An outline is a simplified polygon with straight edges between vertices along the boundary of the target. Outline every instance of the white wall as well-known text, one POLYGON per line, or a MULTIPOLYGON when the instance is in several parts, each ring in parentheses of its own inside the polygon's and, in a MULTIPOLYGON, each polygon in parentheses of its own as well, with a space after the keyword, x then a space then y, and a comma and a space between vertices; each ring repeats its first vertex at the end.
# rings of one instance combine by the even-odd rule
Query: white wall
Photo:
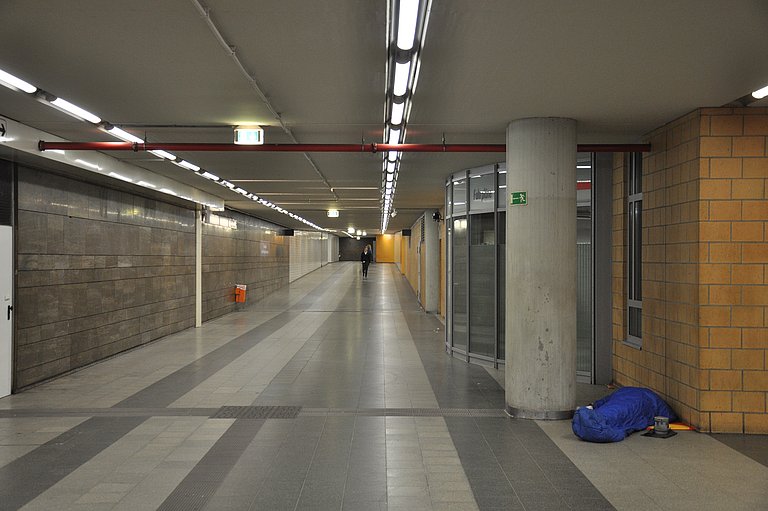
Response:
POLYGON ((326 259, 324 264, 331 262, 338 262, 339 258, 339 238, 334 235, 329 235, 327 242, 327 252, 326 259))
POLYGON ((338 237, 315 231, 302 231, 296 230, 290 240, 289 282, 292 282, 324 265, 338 260, 338 237))

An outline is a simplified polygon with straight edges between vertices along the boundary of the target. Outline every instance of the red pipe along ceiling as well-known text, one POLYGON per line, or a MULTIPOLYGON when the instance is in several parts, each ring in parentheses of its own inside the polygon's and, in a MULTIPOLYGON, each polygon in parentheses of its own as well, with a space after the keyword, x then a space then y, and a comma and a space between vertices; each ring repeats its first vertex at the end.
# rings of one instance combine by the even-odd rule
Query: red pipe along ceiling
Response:
MULTIPOLYGON (((189 151, 193 152, 212 151, 224 152, 231 151, 262 152, 366 152, 372 153, 393 151, 402 152, 482 152, 499 153, 506 152, 506 144, 379 144, 375 143, 361 144, 278 144, 244 145, 217 143, 143 143, 121 142, 48 142, 40 140, 38 144, 39 151, 54 150, 95 151, 152 151, 156 150, 175 151, 189 151)), ((650 152, 650 144, 577 144, 577 152, 650 152)))

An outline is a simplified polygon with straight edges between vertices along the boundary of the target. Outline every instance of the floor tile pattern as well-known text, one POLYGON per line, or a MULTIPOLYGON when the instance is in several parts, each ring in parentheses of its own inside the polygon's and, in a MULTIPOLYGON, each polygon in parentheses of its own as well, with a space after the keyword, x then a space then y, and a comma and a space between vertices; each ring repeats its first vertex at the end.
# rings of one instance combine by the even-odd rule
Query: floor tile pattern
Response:
MULTIPOLYGON (((768 468, 757 461, 768 459, 768 447, 759 441, 683 433, 667 441, 634 435, 618 445, 589 444, 574 438, 568 421, 540 422, 509 419, 504 412, 503 372, 466 363, 445 353, 443 324, 421 310, 410 287, 393 265, 372 264, 368 279, 362 280, 357 264, 336 263, 313 272, 255 304, 228 315, 0 401, 0 510, 261 510, 412 511, 527 510, 768 509, 768 468)), ((606 389, 592 388, 587 390, 597 396, 606 389)))

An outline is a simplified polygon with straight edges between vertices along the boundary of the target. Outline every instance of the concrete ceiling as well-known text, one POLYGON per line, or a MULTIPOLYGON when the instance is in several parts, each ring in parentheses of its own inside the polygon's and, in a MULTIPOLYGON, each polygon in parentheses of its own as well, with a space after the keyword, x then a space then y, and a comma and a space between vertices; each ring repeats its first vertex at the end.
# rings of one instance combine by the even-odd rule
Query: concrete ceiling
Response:
MULTIPOLYGON (((722 106, 768 83, 768 3, 763 0, 646 0, 592 0, 584 2, 561 0, 434 0, 406 142, 503 143, 508 121, 528 116, 562 116, 577 119, 580 143, 640 142, 643 134, 699 106, 722 106)), ((231 142, 233 124, 264 125, 268 142, 293 142, 211 32, 192 1, 6 0, 0 2, 0 68, 89 110, 151 142, 231 142)), ((299 143, 339 143, 380 142, 383 130, 387 0, 206 0, 212 19, 299 143)), ((335 192, 331 191, 302 153, 178 153, 182 157, 322 226, 344 230, 349 224, 375 233, 380 225, 381 156, 363 153, 314 153, 309 155, 335 192), (341 210, 340 219, 325 218, 329 207, 341 210)), ((501 154, 406 154, 403 159, 394 205, 399 213, 390 223, 390 231, 410 226, 421 210, 442 206, 444 178, 451 172, 500 160, 501 154)), ((87 123, 80 122, 19 93, 0 87, 0 115, 73 141, 115 140, 87 123)), ((301 224, 148 154, 109 153, 118 158, 222 197, 229 206, 293 228, 301 224)))

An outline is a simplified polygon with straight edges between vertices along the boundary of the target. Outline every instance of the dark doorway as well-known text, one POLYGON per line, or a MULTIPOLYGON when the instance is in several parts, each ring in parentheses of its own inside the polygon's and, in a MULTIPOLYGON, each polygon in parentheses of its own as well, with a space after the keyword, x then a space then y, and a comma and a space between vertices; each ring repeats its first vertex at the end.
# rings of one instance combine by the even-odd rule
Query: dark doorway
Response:
POLYGON ((371 245, 373 252, 373 261, 376 261, 376 237, 366 237, 359 240, 352 238, 343 238, 339 237, 339 242, 340 260, 345 261, 359 261, 361 253, 362 253, 366 245, 371 245))

